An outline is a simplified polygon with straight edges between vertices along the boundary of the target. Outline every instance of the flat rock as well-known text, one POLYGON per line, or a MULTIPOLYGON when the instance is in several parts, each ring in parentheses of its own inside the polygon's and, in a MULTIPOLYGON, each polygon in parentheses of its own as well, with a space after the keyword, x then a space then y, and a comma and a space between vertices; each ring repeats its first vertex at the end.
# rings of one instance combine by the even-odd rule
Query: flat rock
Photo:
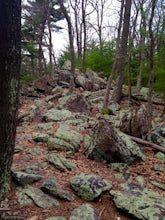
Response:
POLYGON ((75 198, 74 194, 71 192, 67 190, 61 189, 58 185, 56 178, 53 176, 54 177, 49 177, 49 179, 48 179, 42 184, 41 189, 44 192, 54 197, 62 200, 73 201, 75 198))
POLYGON ((19 193, 17 190, 17 195, 19 200, 21 203, 22 204, 27 204, 31 203, 31 200, 37 206, 43 208, 48 208, 54 206, 58 206, 59 204, 59 202, 55 199, 47 195, 41 191, 41 190, 28 185, 27 186, 21 189, 20 187, 19 189, 19 193))
POLYGON ((32 183, 40 180, 44 177, 40 175, 31 174, 19 171, 12 170, 12 176, 17 183, 21 185, 31 184, 32 183))
POLYGON ((92 201, 97 198, 105 191, 110 190, 111 186, 108 182, 101 177, 97 175, 91 174, 82 173, 73 177, 72 176, 71 182, 71 186, 77 193, 80 197, 87 201, 92 201))
POLYGON ((89 204, 84 204, 73 210, 69 219, 70 220, 99 220, 99 219, 95 211, 91 205, 89 204))
POLYGON ((49 137, 49 135, 48 134, 38 133, 34 133, 33 136, 33 140, 37 142, 47 142, 49 137))
POLYGON ((77 150, 78 149, 74 147, 73 144, 71 144, 64 140, 57 138, 49 138, 48 141, 47 146, 49 150, 55 150, 64 151, 68 152, 66 151, 76 152, 77 150))
POLYGON ((43 116, 44 120, 48 122, 57 121, 57 122, 59 121, 63 121, 70 120, 75 118, 73 113, 71 111, 63 109, 64 110, 60 110, 52 108, 53 109, 48 110, 43 116))
POLYGON ((68 160, 63 156, 58 154, 52 153, 54 154, 51 154, 47 156, 47 160, 52 164, 53 164, 53 166, 62 171, 71 171, 76 169, 76 167, 73 163, 68 160))
POLYGON ((115 203, 116 207, 132 215, 138 219, 145 220, 150 220, 148 219, 157 220, 164 219, 164 215, 165 199, 158 194, 150 190, 139 185, 132 183, 130 183, 124 186, 124 190, 119 191, 111 190, 110 193, 114 198, 113 199, 115 203))

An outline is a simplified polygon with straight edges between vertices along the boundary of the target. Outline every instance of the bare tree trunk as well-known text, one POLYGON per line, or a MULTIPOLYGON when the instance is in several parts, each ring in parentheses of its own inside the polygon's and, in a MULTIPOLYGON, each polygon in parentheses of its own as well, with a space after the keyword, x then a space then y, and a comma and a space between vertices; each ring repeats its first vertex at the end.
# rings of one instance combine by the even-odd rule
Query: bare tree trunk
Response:
POLYGON ((74 81, 75 73, 75 58, 74 45, 74 41, 73 30, 70 16, 69 16, 67 11, 63 3, 63 0, 58 0, 58 2, 64 15, 66 20, 67 20, 68 29, 69 39, 70 48, 71 62, 71 75, 72 73, 70 80, 70 92, 73 92, 75 85, 74 81))
POLYGON ((154 43, 155 45, 154 39, 152 27, 154 14, 155 9, 157 1, 158 0, 152 0, 151 13, 149 21, 149 33, 150 41, 149 56, 150 72, 149 84, 148 101, 148 110, 149 124, 150 130, 152 127, 152 114, 153 108, 152 101, 153 97, 154 83, 154 61, 153 57, 154 53, 154 43))
POLYGON ((82 18, 83 28, 84 36, 83 45, 83 49, 82 64, 82 72, 85 73, 86 71, 85 61, 86 57, 86 43, 87 35, 86 22, 86 18, 85 20, 86 16, 86 0, 82 0, 82 18))
POLYGON ((123 16, 124 4, 124 0, 121 3, 120 13, 119 20, 118 32, 117 36, 116 45, 116 49, 115 60, 113 64, 111 73, 108 79, 106 90, 106 92, 104 97, 103 108, 101 109, 107 109, 108 104, 109 100, 109 98, 111 87, 112 82, 114 77, 117 66, 119 53, 120 43, 120 39, 121 31, 123 16))
POLYGON ((124 15, 123 28, 121 40, 121 45, 119 53, 119 64, 118 62, 119 69, 119 73, 117 81, 117 88, 115 89, 114 96, 114 101, 119 102, 121 98, 123 82, 124 82, 124 75, 125 63, 127 52, 127 45, 129 30, 130 18, 130 14, 132 2, 132 0, 125 0, 125 10, 124 15))
POLYGON ((7 0, 3 1, 0 1, 0 25, 1 29, 0 34, 0 198, 3 194, 8 192, 10 188, 10 184, 11 168, 13 157, 15 144, 16 126, 16 117, 18 105, 19 83, 20 74, 21 52, 21 0, 7 0))

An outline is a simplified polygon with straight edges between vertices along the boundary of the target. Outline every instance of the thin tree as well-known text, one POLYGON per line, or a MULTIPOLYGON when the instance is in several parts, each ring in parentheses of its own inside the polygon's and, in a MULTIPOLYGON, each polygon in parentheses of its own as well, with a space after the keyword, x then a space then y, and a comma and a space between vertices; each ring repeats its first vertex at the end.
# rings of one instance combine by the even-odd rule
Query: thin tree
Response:
POLYGON ((123 29, 121 39, 121 44, 119 52, 119 56, 118 69, 119 71, 117 81, 117 88, 115 89, 114 96, 114 101, 119 102, 121 98, 122 92, 122 88, 124 81, 124 76, 125 64, 127 52, 127 44, 129 32, 130 20, 130 14, 131 10, 132 0, 125 0, 124 21, 123 19, 123 29))
POLYGON ((15 144, 16 126, 16 117, 18 105, 19 82, 20 72, 20 64, 21 58, 20 54, 21 50, 21 4, 21 0, 2 0, 0 3, 0 25, 1 29, 0 34, 0 196, 5 193, 9 191, 10 187, 10 182, 11 168, 13 157, 15 144))
POLYGON ((107 109, 108 105, 110 92, 111 88, 111 86, 115 73, 116 70, 119 57, 119 53, 120 43, 121 32, 123 17, 124 4, 124 0, 121 3, 119 19, 119 23, 117 31, 116 49, 115 59, 112 67, 111 73, 108 79, 106 90, 104 98, 103 106, 102 110, 107 109))
POLYGON ((75 84, 74 82, 75 72, 75 59, 74 44, 74 39, 73 30, 72 26, 71 19, 64 5, 64 1, 62 0, 58 0, 58 2, 67 22, 68 27, 69 43, 70 48, 71 64, 71 72, 72 76, 71 74, 70 85, 70 92, 72 92, 74 88, 75 84))

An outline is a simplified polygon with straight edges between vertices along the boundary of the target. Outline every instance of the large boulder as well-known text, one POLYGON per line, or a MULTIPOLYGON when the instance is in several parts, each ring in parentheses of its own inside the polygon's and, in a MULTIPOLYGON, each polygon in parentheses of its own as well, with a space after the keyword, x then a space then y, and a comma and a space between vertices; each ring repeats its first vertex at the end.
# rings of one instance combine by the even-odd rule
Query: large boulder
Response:
POLYGON ((110 190, 111 186, 108 182, 101 177, 97 175, 91 174, 81 173, 81 174, 74 176, 71 180, 71 186, 77 193, 80 197, 87 201, 92 201, 97 198, 104 192, 108 190, 110 190))
POLYGON ((59 107, 63 109, 63 108, 68 110, 72 112, 78 112, 85 113, 89 113, 90 109, 90 105, 86 99, 82 94, 78 93, 71 93, 73 94, 66 96, 68 97, 63 97, 59 99, 59 107))
POLYGON ((145 157, 141 151, 139 146, 128 137, 128 136, 121 132, 116 130, 108 121, 104 120, 99 120, 93 128, 93 133, 91 132, 90 136, 86 136, 85 142, 87 149, 86 154, 88 158, 99 160, 107 160, 107 162, 121 162, 130 163, 139 158, 144 160, 146 158, 145 157))
POLYGON ((151 133, 151 140, 152 142, 162 146, 165 147, 165 123, 162 123, 158 125, 151 133))
POLYGON ((142 138, 146 138, 147 135, 149 130, 149 124, 147 111, 145 105, 141 105, 140 107, 135 108, 135 107, 129 110, 122 112, 120 127, 120 130, 123 132, 136 137, 142 138))
POLYGON ((113 199, 116 206, 118 208, 132 215, 138 219, 145 220, 149 220, 149 219, 153 220, 157 220, 164 219, 165 198, 164 198, 158 194, 139 185, 133 183, 129 183, 125 185, 123 190, 111 190, 110 193, 114 198, 113 199))
POLYGON ((53 108, 49 110, 43 115, 43 120, 47 121, 48 122, 56 121, 56 122, 60 121, 64 121, 68 120, 75 119, 74 115, 71 111, 63 109, 64 110, 60 110, 53 108))

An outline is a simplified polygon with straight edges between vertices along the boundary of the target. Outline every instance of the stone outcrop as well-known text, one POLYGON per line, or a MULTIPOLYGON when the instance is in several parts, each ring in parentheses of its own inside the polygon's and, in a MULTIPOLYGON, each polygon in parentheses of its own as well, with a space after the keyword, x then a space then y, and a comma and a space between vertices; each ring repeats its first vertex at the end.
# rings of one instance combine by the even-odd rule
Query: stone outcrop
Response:
POLYGON ((121 132, 114 129, 112 125, 108 122, 105 120, 99 120, 93 128, 93 133, 91 133, 91 135, 86 138, 86 145, 87 149, 86 154, 88 158, 99 160, 106 160, 109 162, 121 162, 130 163, 139 158, 144 160, 145 158, 138 145, 129 138, 128 136, 121 132))

